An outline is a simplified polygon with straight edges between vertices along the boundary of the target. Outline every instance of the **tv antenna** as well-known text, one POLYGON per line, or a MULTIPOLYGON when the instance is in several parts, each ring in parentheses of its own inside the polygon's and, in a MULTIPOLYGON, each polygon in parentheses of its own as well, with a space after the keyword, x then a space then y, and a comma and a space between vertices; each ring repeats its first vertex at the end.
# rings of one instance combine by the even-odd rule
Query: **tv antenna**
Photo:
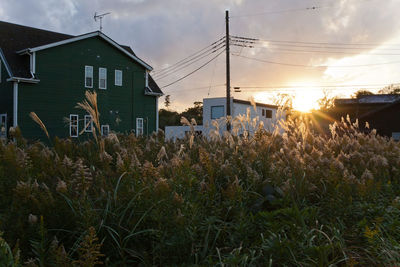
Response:
POLYGON ((98 19, 100 22, 100 32, 101 32, 103 27, 102 26, 102 21, 103 17, 111 13, 112 12, 109 12, 101 14, 97 14, 97 12, 95 12, 94 16, 94 20, 97 22, 98 19))

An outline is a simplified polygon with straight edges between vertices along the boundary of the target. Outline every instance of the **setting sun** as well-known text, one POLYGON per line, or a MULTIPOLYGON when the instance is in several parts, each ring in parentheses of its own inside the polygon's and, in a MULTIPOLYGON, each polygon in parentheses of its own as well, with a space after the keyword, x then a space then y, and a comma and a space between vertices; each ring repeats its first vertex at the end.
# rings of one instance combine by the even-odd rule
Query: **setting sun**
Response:
POLYGON ((296 110, 303 112, 309 112, 313 109, 319 109, 318 100, 322 97, 322 93, 318 90, 306 88, 303 88, 297 92, 294 96, 293 103, 293 108, 296 110))
MULTIPOLYGON (((296 88, 291 92, 286 93, 292 98, 293 108, 296 110, 303 112, 309 112, 313 109, 319 109, 318 100, 323 97, 322 91, 315 88, 308 88, 300 87, 302 88, 296 88)), ((275 102, 276 98, 274 95, 269 92, 261 92, 254 95, 255 101, 260 102, 267 103, 271 103, 275 102)))

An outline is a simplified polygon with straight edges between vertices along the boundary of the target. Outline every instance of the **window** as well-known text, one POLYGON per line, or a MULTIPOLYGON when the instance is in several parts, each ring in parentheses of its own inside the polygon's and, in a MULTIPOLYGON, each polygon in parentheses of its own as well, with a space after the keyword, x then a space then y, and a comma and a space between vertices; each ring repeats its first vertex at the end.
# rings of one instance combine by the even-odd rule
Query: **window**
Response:
POLYGON ((148 76, 149 76, 148 70, 146 70, 145 73, 145 87, 148 87, 149 86, 148 82, 149 80, 148 76))
POLYGON ((85 87, 88 88, 93 88, 93 66, 85 66, 85 87))
POLYGON ((144 123, 143 122, 143 118, 137 118, 136 121, 136 135, 138 136, 143 135, 143 130, 144 126, 143 128, 144 123))
POLYGON ((109 125, 101 125, 101 132, 102 136, 108 136, 109 132, 109 125))
POLYGON ((107 69, 105 68, 99 68, 99 89, 106 89, 107 87, 107 69))
POLYGON ((92 132, 93 130, 93 123, 92 116, 90 115, 85 115, 84 120, 84 121, 85 132, 92 132))
POLYGON ((392 132, 392 138, 396 141, 400 141, 400 132, 392 132))
POLYGON ((272 110, 267 110, 269 109, 265 110, 265 117, 268 118, 272 118, 272 110))
POLYGON ((79 119, 78 115, 71 114, 70 117, 70 128, 69 126, 70 133, 70 137, 78 137, 78 119, 79 119))
POLYGON ((115 70, 115 85, 120 86, 122 86, 122 70, 115 70))
POLYGON ((265 116, 265 109, 262 109, 262 116, 265 116))
POLYGON ((218 119, 224 116, 224 106, 211 106, 211 119, 218 119))
POLYGON ((0 138, 4 138, 7 137, 7 114, 0 114, 0 138))

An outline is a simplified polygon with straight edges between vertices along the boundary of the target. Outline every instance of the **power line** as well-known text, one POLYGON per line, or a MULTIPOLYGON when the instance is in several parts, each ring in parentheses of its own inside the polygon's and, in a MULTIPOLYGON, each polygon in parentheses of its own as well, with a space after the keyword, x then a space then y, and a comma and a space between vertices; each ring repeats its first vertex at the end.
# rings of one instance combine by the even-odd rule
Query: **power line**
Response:
POLYGON ((363 46, 375 46, 379 45, 392 46, 400 46, 400 44, 392 44, 372 43, 340 43, 334 42, 336 43, 328 42, 308 42, 302 41, 284 40, 264 39, 243 37, 231 35, 231 38, 238 39, 248 40, 260 42, 279 43, 300 44, 321 45, 328 45, 349 46, 358 46, 356 45, 363 46))
POLYGON ((400 50, 400 48, 385 48, 365 47, 345 47, 331 46, 327 46, 322 45, 320 46, 312 45, 308 45, 288 44, 279 44, 269 43, 268 46, 272 45, 273 46, 289 47, 302 48, 308 48, 327 49, 335 49, 354 50, 364 50, 368 49, 381 50, 400 50))
POLYGON ((241 89, 247 89, 243 92, 250 91, 262 91, 267 89, 269 91, 285 91, 281 89, 286 89, 286 91, 291 90, 298 91, 298 89, 314 89, 319 90, 322 88, 324 89, 329 88, 337 90, 339 89, 342 90, 348 90, 351 88, 357 88, 376 89, 380 89, 387 86, 392 85, 400 85, 400 81, 395 83, 377 84, 364 84, 342 85, 286 85, 264 86, 237 86, 241 89))
POLYGON ((164 75, 182 67, 183 66, 188 66, 202 59, 203 58, 208 56, 212 54, 218 50, 224 47, 224 42, 220 42, 219 44, 215 45, 208 49, 192 57, 180 62, 181 63, 176 63, 167 68, 163 69, 165 70, 160 71, 153 76, 157 77, 164 76, 164 75))
POLYGON ((222 51, 219 53, 211 59, 210 60, 203 64, 202 65, 191 72, 178 79, 173 82, 161 87, 161 88, 165 88, 170 86, 182 80, 196 72, 207 65, 214 60, 225 51, 222 51))
MULTIPOLYGON (((312 53, 331 54, 336 54, 355 55, 360 55, 360 52, 356 52, 336 51, 329 51, 313 50, 293 49, 278 48, 274 47, 256 46, 246 46, 249 48, 258 48, 271 50, 275 50, 290 53, 288 54, 299 53, 312 53)), ((400 53, 397 54, 393 53, 369 53, 366 55, 371 56, 400 56, 400 53)), ((233 44, 233 45, 237 46, 234 44, 233 44)))
POLYGON ((168 93, 182 92, 191 91, 195 91, 205 89, 213 88, 218 87, 222 87, 226 85, 227 84, 217 84, 215 85, 211 85, 199 87, 193 88, 189 88, 177 90, 168 91, 168 93))
MULTIPOLYGON (((359 55, 361 51, 372 49, 376 52, 367 54, 369 55, 382 55, 399 56, 400 53, 379 53, 379 51, 384 50, 400 50, 400 48, 381 48, 371 47, 371 44, 361 44, 360 43, 361 47, 354 47, 354 46, 358 44, 346 44, 347 45, 353 45, 353 47, 330 46, 326 46, 327 44, 334 45, 340 45, 337 43, 326 43, 306 42, 284 41, 275 41, 235 36, 231 36, 232 40, 232 46, 238 46, 244 48, 258 48, 272 50, 301 53, 306 53, 341 54, 354 54, 359 55), (359 52, 349 52, 345 50, 362 50, 359 52), (310 50, 306 49, 290 49, 291 47, 298 48, 310 48, 310 50), (341 49, 345 51, 333 51, 330 49, 341 49), (260 46, 261 43, 268 43, 268 47, 264 45, 260 46), (309 45, 311 44, 318 44, 316 45, 309 45), (368 45, 369 47, 363 45, 368 45), (271 43, 276 42, 278 43, 271 43), (306 44, 308 45, 301 45, 306 44)), ((345 45, 344 43, 339 44, 341 45, 345 45)))
POLYGON ((368 86, 375 87, 386 86, 391 85, 395 85, 399 84, 400 86, 400 82, 396 82, 398 83, 380 84, 364 84, 344 85, 289 85, 291 86, 286 85, 266 86, 238 86, 241 88, 322 88, 320 87, 329 88, 333 88, 340 87, 344 88, 353 87, 370 87, 368 86))
MULTIPOLYGON (((320 9, 337 7, 341 5, 337 4, 336 5, 316 6, 306 7, 293 9, 273 10, 269 11, 261 12, 246 14, 241 15, 231 16, 231 18, 239 18, 243 17, 256 16, 273 14, 277 14, 288 13, 306 11, 312 11, 320 9)), ((370 0, 364 0, 364 2, 368 1, 372 1, 370 0)))
POLYGON ((193 57, 207 49, 216 45, 220 42, 224 42, 222 41, 226 38, 224 37, 226 36, 222 37, 216 41, 209 45, 190 55, 182 59, 171 65, 166 67, 159 70, 155 70, 154 73, 158 73, 165 70, 170 68, 187 60, 192 57, 193 57))
POLYGON ((159 80, 164 78, 181 70, 203 59, 204 58, 209 56, 213 54, 218 51, 219 51, 225 47, 223 44, 222 46, 218 48, 213 50, 206 54, 199 57, 196 57, 196 60, 193 59, 193 61, 189 61, 183 64, 169 70, 160 75, 155 77, 155 79, 159 80))
POLYGON ((234 56, 248 59, 265 63, 271 64, 288 66, 295 67, 315 68, 345 68, 362 67, 377 66, 382 65, 395 64, 399 64, 400 62, 400 61, 389 62, 381 63, 366 64, 360 65, 346 65, 340 66, 320 65, 311 65, 295 64, 279 62, 272 61, 255 58, 239 55, 233 54, 234 56))

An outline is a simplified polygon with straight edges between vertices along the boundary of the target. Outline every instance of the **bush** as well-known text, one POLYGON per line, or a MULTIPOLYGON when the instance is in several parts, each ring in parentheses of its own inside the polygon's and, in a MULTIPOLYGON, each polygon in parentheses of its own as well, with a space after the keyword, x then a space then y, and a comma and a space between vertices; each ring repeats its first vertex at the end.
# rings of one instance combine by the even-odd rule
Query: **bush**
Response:
POLYGON ((52 148, 40 143, 30 144, 23 140, 16 142, 0 143, 0 231, 4 232, 4 243, 0 243, 1 259, 10 262, 13 256, 9 247, 17 247, 22 262, 44 266, 69 266, 73 264, 92 266, 101 263, 112 266, 149 265, 169 266, 176 265, 350 265, 395 265, 400 263, 400 144, 392 140, 378 136, 372 131, 368 134, 360 133, 357 125, 345 121, 331 126, 331 135, 323 136, 313 132, 311 123, 303 118, 283 124, 284 134, 259 132, 253 136, 217 135, 211 140, 200 138, 166 142, 162 134, 138 138, 132 135, 113 135, 101 140, 91 140, 80 143, 67 139, 54 139, 52 148))

